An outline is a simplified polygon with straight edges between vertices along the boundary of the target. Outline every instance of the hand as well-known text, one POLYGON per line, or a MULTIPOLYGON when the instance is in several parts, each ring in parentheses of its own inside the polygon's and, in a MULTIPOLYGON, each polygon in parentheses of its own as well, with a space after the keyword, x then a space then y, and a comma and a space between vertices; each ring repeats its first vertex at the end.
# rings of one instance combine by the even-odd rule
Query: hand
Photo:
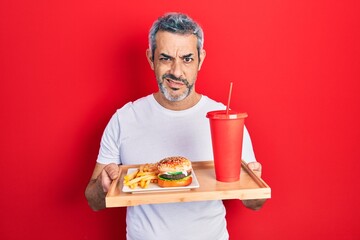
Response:
POLYGON ((247 165, 251 171, 252 170, 254 172, 256 176, 260 178, 261 177, 262 169, 262 165, 258 162, 251 162, 247 164, 247 165))
POLYGON ((85 193, 86 198, 91 208, 95 211, 103 209, 106 207, 105 200, 106 194, 110 188, 111 182, 119 176, 119 169, 118 165, 114 163, 106 165, 97 163, 93 172, 93 174, 86 188, 85 193))
POLYGON ((100 183, 102 188, 105 193, 109 191, 111 183, 111 182, 119 176, 119 168, 117 164, 113 163, 106 165, 101 172, 101 173, 98 177, 97 182, 100 183))
MULTIPOLYGON (((267 199, 252 199, 248 200, 244 200, 242 201, 245 206, 246 207, 253 210, 258 210, 262 207, 266 200, 267 199)), ((262 169, 262 165, 258 162, 251 162, 246 165, 248 166, 250 170, 252 170, 256 176, 260 178, 261 177, 262 169)))

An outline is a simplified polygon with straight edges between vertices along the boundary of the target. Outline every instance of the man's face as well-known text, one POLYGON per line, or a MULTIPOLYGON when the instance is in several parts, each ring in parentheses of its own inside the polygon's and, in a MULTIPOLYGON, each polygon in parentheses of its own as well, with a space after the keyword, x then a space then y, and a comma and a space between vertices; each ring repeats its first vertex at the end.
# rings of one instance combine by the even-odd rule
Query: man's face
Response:
POLYGON ((197 40, 196 36, 191 34, 185 35, 175 34, 163 31, 159 31, 156 35, 156 41, 157 47, 154 53, 153 61, 150 60, 151 56, 150 50, 147 51, 147 55, 151 66, 155 73, 158 85, 160 90, 167 100, 172 101, 181 101, 192 93, 194 85, 204 57, 206 53, 202 50, 200 54, 200 60, 199 58, 197 48, 197 40))

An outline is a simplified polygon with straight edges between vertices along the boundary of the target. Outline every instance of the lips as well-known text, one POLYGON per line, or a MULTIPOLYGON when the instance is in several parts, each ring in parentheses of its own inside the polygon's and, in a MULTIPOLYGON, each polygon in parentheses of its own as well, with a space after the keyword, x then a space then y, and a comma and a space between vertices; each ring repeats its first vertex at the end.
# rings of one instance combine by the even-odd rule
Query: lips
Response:
POLYGON ((176 81, 171 79, 167 79, 168 86, 172 89, 178 89, 185 85, 184 83, 180 81, 176 81))

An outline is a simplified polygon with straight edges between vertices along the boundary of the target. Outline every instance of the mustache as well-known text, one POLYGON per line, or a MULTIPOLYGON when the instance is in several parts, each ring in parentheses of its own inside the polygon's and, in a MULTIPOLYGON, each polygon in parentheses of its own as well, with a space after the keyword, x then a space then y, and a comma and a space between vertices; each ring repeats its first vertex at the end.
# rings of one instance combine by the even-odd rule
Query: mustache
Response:
POLYGON ((167 79, 176 80, 174 81, 179 81, 183 82, 187 87, 189 84, 189 83, 186 79, 179 77, 174 76, 176 75, 170 74, 164 74, 162 77, 163 80, 167 79))

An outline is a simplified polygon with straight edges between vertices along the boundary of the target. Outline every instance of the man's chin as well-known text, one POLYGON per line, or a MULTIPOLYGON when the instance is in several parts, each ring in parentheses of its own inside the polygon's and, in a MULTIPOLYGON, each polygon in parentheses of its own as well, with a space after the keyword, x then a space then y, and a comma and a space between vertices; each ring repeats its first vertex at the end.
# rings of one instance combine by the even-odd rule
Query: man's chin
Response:
POLYGON ((178 102, 184 100, 188 95, 188 93, 186 92, 182 94, 175 94, 173 93, 177 91, 173 91, 175 90, 168 91, 168 89, 161 89, 161 91, 165 98, 169 101, 174 102, 178 102))
POLYGON ((164 95, 166 99, 172 102, 178 102, 183 100, 188 96, 184 94, 184 95, 177 96, 173 96, 166 94, 164 95))

